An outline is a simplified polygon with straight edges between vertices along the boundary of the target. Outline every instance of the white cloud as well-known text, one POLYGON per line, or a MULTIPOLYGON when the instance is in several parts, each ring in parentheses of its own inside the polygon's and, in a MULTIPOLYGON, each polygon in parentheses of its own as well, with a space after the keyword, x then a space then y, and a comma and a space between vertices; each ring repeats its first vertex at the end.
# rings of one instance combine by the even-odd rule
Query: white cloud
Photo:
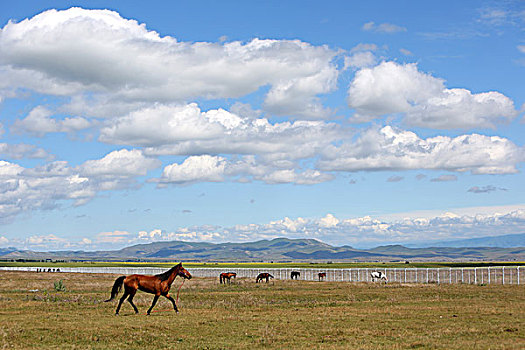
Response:
POLYGON ((157 159, 149 158, 144 156, 140 150, 129 150, 123 149, 121 150, 113 151, 101 159, 93 160, 88 160, 79 167, 79 173, 86 176, 103 176, 107 175, 112 176, 123 176, 127 177, 132 176, 142 176, 146 175, 148 170, 154 169, 159 167, 162 163, 157 159))
POLYGON ((344 64, 345 68, 359 68, 370 67, 376 65, 376 57, 372 52, 368 51, 364 51, 360 52, 356 52, 350 56, 345 57, 344 64))
POLYGON ((155 146, 169 144, 173 144, 177 142, 191 140, 204 140, 220 136, 241 123, 240 118, 222 109, 202 112, 196 104, 170 106, 166 105, 158 105, 133 112, 123 117, 110 121, 106 127, 102 128, 100 140, 105 142, 125 144, 133 144, 143 146, 155 146))
MULTIPOLYGON (((18 88, 25 88, 46 94, 67 95, 77 97, 85 93, 95 100, 129 102, 134 103, 142 101, 175 102, 198 98, 235 98, 257 91, 260 87, 271 86, 264 105, 275 113, 293 114, 297 117, 318 118, 326 116, 327 111, 315 97, 334 90, 338 71, 333 61, 337 53, 325 46, 314 46, 298 40, 268 40, 254 39, 247 43, 235 42, 212 43, 208 42, 186 43, 169 36, 162 36, 134 20, 123 19, 118 13, 108 10, 87 10, 79 8, 72 8, 62 11, 50 10, 19 22, 9 22, 0 31, 0 50, 4 53, 0 59, 0 91, 4 89, 4 95, 18 88)), ((75 103, 76 109, 83 104, 75 103)))
POLYGON ((507 139, 495 136, 489 136, 474 134, 455 137, 439 136, 426 139, 419 138, 415 133, 387 126, 380 129, 372 128, 362 133, 355 142, 343 143, 339 146, 331 146, 326 148, 319 163, 319 169, 326 171, 364 171, 421 169, 444 170, 462 172, 469 171, 475 174, 505 174, 518 172, 516 165, 524 161, 525 155, 523 148, 519 147, 507 139))
POLYGON ((202 156, 193 156, 189 157, 181 164, 174 163, 165 167, 161 177, 158 181, 161 183, 188 183, 205 181, 218 182, 223 181, 223 179, 226 163, 224 158, 215 156, 204 155, 202 156))
POLYGON ((496 232, 500 235, 522 233, 525 229, 525 209, 522 205, 515 208, 501 211, 502 208, 467 208, 471 213, 465 214, 465 208, 429 215, 420 216, 416 213, 407 213, 395 215, 389 219, 374 218, 370 216, 343 218, 329 213, 320 218, 284 218, 266 223, 237 225, 226 227, 204 225, 188 227, 181 227, 173 231, 158 229, 140 231, 136 234, 119 230, 98 233, 93 239, 84 238, 77 242, 72 242, 52 234, 44 235, 34 235, 25 239, 8 239, 0 236, 0 244, 8 244, 33 249, 68 249, 88 246, 95 249, 105 248, 110 249, 138 243, 179 240, 188 241, 231 242, 251 241, 281 237, 294 238, 314 238, 333 245, 373 246, 388 243, 411 243, 425 241, 439 241, 491 236, 496 232))
POLYGON ((53 157, 44 150, 33 145, 25 144, 16 144, 0 143, 0 155, 10 158, 17 159, 27 158, 36 159, 52 159, 53 157))
POLYGON ((41 137, 48 133, 57 132, 64 132, 68 133, 89 128, 92 124, 87 120, 81 117, 67 118, 60 120, 51 118, 53 112, 42 106, 34 107, 25 118, 16 120, 12 127, 15 132, 24 132, 41 137))
POLYGON ((382 23, 378 25, 375 23, 371 21, 366 23, 362 26, 362 30, 367 31, 372 31, 382 33, 392 33, 405 32, 408 30, 404 27, 388 23, 382 23))
POLYGON ((271 184, 288 183, 294 183, 302 185, 310 185, 324 182, 332 180, 334 176, 330 174, 323 173, 317 170, 309 169, 302 172, 297 172, 291 169, 285 169, 283 170, 276 170, 269 173, 261 177, 255 177, 258 179, 262 180, 267 183, 271 184))
POLYGON ((100 140, 110 143, 122 143, 138 146, 148 146, 144 152, 149 155, 191 155, 214 154, 256 154, 274 158, 296 159, 313 157, 327 145, 344 136, 344 131, 338 124, 319 121, 303 121, 271 123, 266 118, 256 118, 254 111, 238 105, 235 110, 245 115, 236 114, 220 109, 201 111, 197 104, 171 106, 158 105, 131 113, 123 117, 112 120, 101 131, 100 140))
POLYGON ((140 239, 150 241, 171 239, 197 240, 203 235, 213 234, 212 241, 217 242, 234 241, 250 241, 280 237, 297 238, 315 238, 327 243, 339 245, 348 244, 363 246, 379 245, 388 242, 405 242, 447 240, 488 236, 493 236, 495 231, 502 235, 516 233, 522 233, 525 228, 525 209, 521 208, 509 212, 499 213, 495 212, 483 214, 459 215, 453 212, 448 212, 429 217, 407 216, 394 220, 385 220, 367 216, 351 218, 338 218, 330 213, 320 219, 310 218, 300 218, 292 219, 287 217, 264 224, 257 224, 237 225, 230 227, 212 227, 206 226, 186 228, 180 228, 175 232, 169 233, 157 230, 151 232, 163 232, 157 235, 146 232, 139 233, 140 239))
POLYGON ((22 212, 29 212, 39 210, 53 209, 65 203, 71 202, 76 206, 85 204, 100 192, 126 188, 137 184, 137 177, 145 175, 147 171, 160 166, 160 160, 145 157, 140 150, 122 150, 112 152, 101 159, 88 161, 76 167, 70 167, 66 161, 56 161, 32 168, 25 168, 17 164, 4 161, 0 161, 0 222, 9 222, 22 212))
POLYGON ((236 180, 240 182, 249 182, 252 180, 262 181, 269 184, 283 184, 292 183, 302 185, 310 185, 332 180, 335 176, 312 169, 301 170, 295 162, 285 160, 271 162, 259 161, 253 156, 246 156, 234 161, 218 156, 203 155, 201 156, 191 156, 187 158, 180 164, 176 163, 166 166, 160 178, 151 180, 162 185, 167 183, 184 184, 189 184, 199 182, 219 182, 231 180, 236 180))
POLYGON ((3 236, 0 236, 0 246, 5 246, 9 243, 9 239, 3 236))
POLYGON ((415 64, 406 64, 402 65, 394 62, 384 62, 372 68, 363 68, 356 73, 348 91, 348 105, 356 110, 355 121, 367 121, 386 114, 405 113, 404 121, 409 125, 439 129, 494 127, 496 123, 512 120, 517 114, 512 100, 498 92, 493 91, 489 92, 474 94, 465 89, 448 89, 444 87, 444 81, 427 74, 420 72, 415 64))

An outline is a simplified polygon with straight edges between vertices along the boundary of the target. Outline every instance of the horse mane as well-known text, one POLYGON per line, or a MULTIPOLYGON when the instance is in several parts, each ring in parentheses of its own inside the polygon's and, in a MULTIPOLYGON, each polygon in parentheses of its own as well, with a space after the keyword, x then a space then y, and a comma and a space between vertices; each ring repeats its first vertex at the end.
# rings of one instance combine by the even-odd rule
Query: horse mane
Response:
POLYGON ((165 280, 169 279, 169 278, 172 274, 176 268, 180 266, 180 264, 179 264, 160 274, 155 275, 155 277, 159 278, 161 281, 165 281, 165 280))

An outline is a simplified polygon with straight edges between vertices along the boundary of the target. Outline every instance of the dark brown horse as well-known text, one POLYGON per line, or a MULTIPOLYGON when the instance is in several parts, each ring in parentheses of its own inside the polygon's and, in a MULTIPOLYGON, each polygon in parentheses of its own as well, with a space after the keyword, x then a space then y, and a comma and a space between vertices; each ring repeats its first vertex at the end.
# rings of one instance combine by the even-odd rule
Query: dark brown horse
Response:
POLYGON ((228 273, 221 273, 219 277, 220 277, 220 284, 225 283, 226 283, 227 280, 229 284, 230 282, 231 284, 231 280, 232 276, 235 280, 236 276, 236 273, 230 272, 228 273))
POLYGON ((300 275, 300 272, 298 271, 292 271, 291 274, 291 279, 295 279, 297 280, 300 275))
POLYGON ((266 279, 267 284, 268 283, 270 278, 274 278, 275 277, 268 273, 261 273, 257 276, 256 281, 257 284, 260 280, 262 282, 263 279, 266 279))
POLYGON ((118 315, 122 304, 127 296, 129 302, 135 310, 135 313, 138 313, 138 309, 133 302, 133 298, 138 290, 153 294, 155 295, 151 306, 146 313, 150 315, 151 311, 155 305, 158 299, 162 295, 171 301, 176 312, 178 313, 178 309, 175 300, 168 294, 171 286, 177 275, 185 279, 191 279, 192 277, 188 271, 182 267, 182 262, 165 272, 154 276, 148 275, 141 275, 135 274, 128 276, 122 276, 117 278, 112 288, 110 300, 109 299, 104 302, 108 302, 114 299, 120 291, 120 290, 124 284, 124 295, 121 297, 116 310, 116 315, 118 315))
POLYGON ((325 279, 326 278, 326 274, 325 272, 322 272, 318 273, 319 282, 320 281, 321 281, 325 279))

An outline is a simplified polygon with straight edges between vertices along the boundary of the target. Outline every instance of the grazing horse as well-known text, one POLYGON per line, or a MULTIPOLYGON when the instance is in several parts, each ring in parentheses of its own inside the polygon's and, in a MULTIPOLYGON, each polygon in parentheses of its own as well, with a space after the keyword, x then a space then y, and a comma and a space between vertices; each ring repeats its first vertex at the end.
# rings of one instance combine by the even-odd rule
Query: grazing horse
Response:
POLYGON ((318 273, 319 282, 320 281, 321 281, 325 279, 326 277, 326 272, 322 272, 318 273))
POLYGON ((298 279, 299 275, 300 277, 300 272, 296 271, 292 271, 291 274, 291 279, 298 279))
POLYGON ((235 280, 236 276, 236 273, 230 272, 228 273, 221 273, 219 277, 220 277, 220 284, 226 283, 227 280, 229 284, 230 282, 231 284, 231 280, 232 276, 235 280))
POLYGON ((386 274, 380 271, 375 271, 371 273, 372 282, 373 282, 379 279, 380 280, 384 280, 385 283, 387 283, 387 279, 386 274))
POLYGON ((171 301, 176 312, 178 313, 178 309, 175 300, 169 294, 169 292, 171 285, 177 276, 179 276, 185 279, 191 279, 192 277, 188 271, 182 267, 182 262, 165 272, 154 276, 148 275, 141 275, 135 274, 127 276, 122 276, 117 278, 112 288, 110 299, 104 301, 108 302, 114 299, 120 291, 123 284, 124 286, 124 294, 120 299, 115 314, 118 315, 122 304, 127 297, 129 302, 135 310, 135 314, 139 312, 133 301, 133 297, 135 296, 137 289, 155 295, 151 307, 147 310, 147 315, 150 315, 151 311, 155 305, 158 299, 162 295, 171 301))
POLYGON ((270 278, 274 278, 275 277, 268 273, 261 273, 257 276, 256 281, 257 284, 260 280, 262 282, 263 279, 266 279, 266 283, 268 283, 270 278))

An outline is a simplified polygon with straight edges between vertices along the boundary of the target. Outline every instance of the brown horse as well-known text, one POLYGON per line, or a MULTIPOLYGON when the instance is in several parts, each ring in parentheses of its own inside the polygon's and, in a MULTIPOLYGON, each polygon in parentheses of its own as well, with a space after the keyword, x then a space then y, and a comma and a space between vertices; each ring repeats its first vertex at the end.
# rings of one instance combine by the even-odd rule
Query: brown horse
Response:
POLYGON ((321 281, 325 279, 326 278, 326 274, 325 272, 322 272, 318 273, 319 282, 320 281, 321 281))
POLYGON ((228 283, 231 283, 231 280, 232 276, 235 280, 236 276, 236 273, 231 272, 229 273, 221 273, 219 277, 220 277, 220 284, 225 283, 227 279, 228 283))
POLYGON ((275 277, 268 273, 261 273, 257 276, 256 281, 257 284, 260 280, 262 282, 263 279, 266 279, 266 283, 268 283, 270 278, 274 278, 275 277))
POLYGON ((120 291, 123 284, 124 286, 124 295, 121 297, 116 310, 116 315, 118 315, 122 304, 127 297, 129 302, 135 310, 135 313, 138 313, 138 309, 133 302, 133 298, 138 290, 153 294, 155 295, 151 306, 146 313, 150 315, 151 311, 155 305, 158 299, 162 295, 171 301, 176 312, 178 313, 178 309, 175 300, 168 294, 171 286, 177 275, 185 279, 191 279, 192 277, 188 271, 182 267, 182 262, 165 272, 154 276, 148 275, 141 275, 135 274, 128 276, 122 276, 117 278, 112 288, 110 299, 104 301, 108 302, 114 299, 120 291))

